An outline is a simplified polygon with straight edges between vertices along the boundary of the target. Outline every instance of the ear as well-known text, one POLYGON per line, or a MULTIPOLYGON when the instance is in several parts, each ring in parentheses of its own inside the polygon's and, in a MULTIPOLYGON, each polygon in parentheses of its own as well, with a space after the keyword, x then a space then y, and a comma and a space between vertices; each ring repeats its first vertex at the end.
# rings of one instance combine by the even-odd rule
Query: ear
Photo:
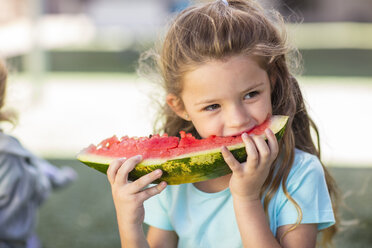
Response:
POLYGON ((179 117, 188 121, 189 121, 189 118, 187 113, 182 102, 182 99, 171 93, 169 93, 166 97, 166 101, 169 106, 179 117))

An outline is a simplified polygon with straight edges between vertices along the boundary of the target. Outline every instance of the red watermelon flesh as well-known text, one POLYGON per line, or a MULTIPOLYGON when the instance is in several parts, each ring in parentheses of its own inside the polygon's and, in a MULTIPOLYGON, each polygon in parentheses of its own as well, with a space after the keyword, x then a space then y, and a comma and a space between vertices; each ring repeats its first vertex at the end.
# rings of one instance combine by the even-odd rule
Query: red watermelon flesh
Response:
MULTIPOLYGON (((142 155, 143 159, 145 160, 149 158, 154 159, 163 159, 176 158, 181 156, 184 154, 188 154, 208 150, 220 148, 222 146, 230 146, 243 143, 242 142, 241 136, 233 136, 225 137, 211 136, 205 139, 197 139, 190 134, 183 131, 180 132, 181 140, 177 137, 171 136, 171 137, 166 134, 160 135, 157 134, 150 137, 132 137, 124 136, 119 139, 115 136, 104 140, 96 146, 91 145, 82 151, 83 153, 114 158, 119 158, 124 157, 128 158, 137 155, 142 155)), ((268 128, 270 124, 270 119, 265 121, 265 122, 249 131, 248 135, 262 135, 267 127, 268 128)))

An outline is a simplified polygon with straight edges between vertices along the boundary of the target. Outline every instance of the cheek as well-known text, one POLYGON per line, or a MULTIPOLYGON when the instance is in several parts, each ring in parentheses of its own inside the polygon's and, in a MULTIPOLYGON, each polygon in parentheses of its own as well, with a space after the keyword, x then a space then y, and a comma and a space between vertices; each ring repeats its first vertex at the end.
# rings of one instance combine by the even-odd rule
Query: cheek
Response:
POLYGON ((202 118, 198 117, 200 118, 194 118, 193 120, 193 124, 199 133, 202 132, 204 133, 208 128, 207 121, 202 118))
POLYGON ((267 111, 271 114, 272 112, 272 106, 271 97, 271 93, 272 92, 268 91, 265 97, 265 100, 264 100, 267 111))
POLYGON ((270 94, 268 94, 264 96, 259 103, 257 103, 255 110, 255 115, 258 121, 259 122, 263 121, 267 119, 267 117, 272 115, 272 106, 271 101, 270 94))
POLYGON ((197 120, 193 119, 193 124, 195 128, 199 134, 202 138, 206 138, 210 136, 211 135, 222 135, 220 134, 219 125, 219 121, 214 119, 206 118, 198 118, 197 120))

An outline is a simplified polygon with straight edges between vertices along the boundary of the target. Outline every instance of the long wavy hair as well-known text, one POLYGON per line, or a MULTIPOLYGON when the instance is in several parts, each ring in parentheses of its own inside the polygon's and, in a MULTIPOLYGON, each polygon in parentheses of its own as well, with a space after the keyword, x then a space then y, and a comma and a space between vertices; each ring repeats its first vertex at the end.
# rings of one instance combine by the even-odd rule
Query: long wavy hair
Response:
MULTIPOLYGON (((261 61, 260 66, 266 70, 270 79, 276 79, 272 84, 272 91, 271 95, 273 114, 289 116, 286 132, 280 143, 280 163, 274 162, 260 194, 264 197, 264 207, 267 215, 269 203, 281 185, 287 198, 296 207, 298 214, 298 219, 289 231, 294 229, 301 223, 302 212, 300 207, 287 191, 286 182, 294 160, 295 147, 302 150, 315 155, 320 159, 320 146, 318 129, 308 114, 304 102, 299 85, 292 71, 297 67, 300 56, 297 50, 289 45, 287 39, 284 20, 278 12, 265 10, 253 0, 230 0, 227 5, 221 1, 215 1, 190 7, 179 13, 174 19, 159 49, 145 52, 140 59, 140 70, 144 68, 143 64, 151 57, 159 73, 165 92, 180 96, 183 78, 186 73, 211 60, 223 60, 235 55, 258 56, 261 61), (316 141, 314 142, 311 135, 311 129, 316 135, 316 141), (273 168, 276 163, 278 168, 273 168)), ((177 116, 165 102, 160 115, 162 125, 155 132, 165 132, 176 137, 181 129, 198 137, 198 133, 192 123, 177 116)), ((324 166, 323 167, 328 188, 333 204, 334 212, 337 213, 337 188, 334 180, 324 166)), ((324 247, 331 245, 332 238, 336 231, 336 224, 322 231, 323 233, 320 245, 324 247)))
POLYGON ((4 107, 6 95, 7 82, 8 72, 5 64, 0 58, 0 122, 4 122, 5 121, 15 125, 17 121, 17 116, 15 112, 11 110, 4 110, 4 107))

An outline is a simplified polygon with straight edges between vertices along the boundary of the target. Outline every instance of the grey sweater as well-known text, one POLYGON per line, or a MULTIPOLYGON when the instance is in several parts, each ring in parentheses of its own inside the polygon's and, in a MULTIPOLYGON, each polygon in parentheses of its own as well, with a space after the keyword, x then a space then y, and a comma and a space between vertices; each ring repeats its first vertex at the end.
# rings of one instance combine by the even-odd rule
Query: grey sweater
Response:
POLYGON ((52 165, 48 162, 35 156, 23 147, 18 140, 13 137, 0 132, 0 248, 17 247, 37 248, 41 246, 35 233, 35 229, 37 213, 38 208, 47 198, 53 189, 65 186, 76 179, 76 173, 69 167, 65 167, 59 168, 52 165))

